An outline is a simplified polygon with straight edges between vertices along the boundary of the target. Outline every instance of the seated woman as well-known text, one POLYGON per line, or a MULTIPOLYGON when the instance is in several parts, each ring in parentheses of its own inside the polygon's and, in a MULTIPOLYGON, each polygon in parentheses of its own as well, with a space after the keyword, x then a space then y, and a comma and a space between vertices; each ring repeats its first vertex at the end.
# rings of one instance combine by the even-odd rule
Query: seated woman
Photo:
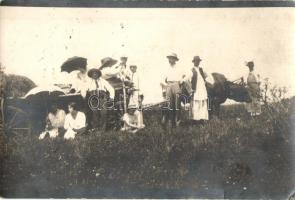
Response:
POLYGON ((69 112, 65 118, 64 128, 66 129, 66 132, 64 136, 65 139, 74 139, 76 134, 80 134, 86 131, 86 118, 84 113, 77 110, 77 104, 73 102, 71 104, 70 102, 68 106, 69 112))
POLYGON ((65 111, 61 109, 58 109, 56 105, 52 105, 49 113, 46 120, 46 126, 45 131, 42 132, 39 137, 40 140, 45 138, 46 135, 49 134, 50 138, 54 138, 58 136, 59 132, 63 129, 65 120, 65 111))
POLYGON ((140 113, 137 109, 137 106, 135 105, 129 105, 127 112, 127 113, 124 114, 122 120, 124 123, 124 125, 121 131, 126 131, 131 133, 135 133, 141 129, 142 129, 146 126, 141 122, 140 117, 140 113))

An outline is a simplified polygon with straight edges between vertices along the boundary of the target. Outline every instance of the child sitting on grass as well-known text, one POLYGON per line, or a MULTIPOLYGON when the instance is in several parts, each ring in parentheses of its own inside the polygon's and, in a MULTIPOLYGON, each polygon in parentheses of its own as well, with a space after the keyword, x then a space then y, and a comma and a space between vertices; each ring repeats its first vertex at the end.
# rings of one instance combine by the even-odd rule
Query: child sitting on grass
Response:
POLYGON ((131 133, 135 133, 141 129, 142 129, 146 126, 141 122, 139 115, 140 115, 140 113, 137 109, 137 106, 135 105, 129 105, 127 112, 127 113, 124 114, 122 120, 124 123, 124 125, 121 131, 125 131, 131 133))

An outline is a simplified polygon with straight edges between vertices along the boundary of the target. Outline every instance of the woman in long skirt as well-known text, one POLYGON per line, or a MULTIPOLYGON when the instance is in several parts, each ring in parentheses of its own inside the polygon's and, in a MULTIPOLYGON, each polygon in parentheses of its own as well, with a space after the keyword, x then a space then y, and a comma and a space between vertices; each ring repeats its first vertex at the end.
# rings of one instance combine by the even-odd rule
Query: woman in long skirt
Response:
POLYGON ((247 79, 247 84, 248 90, 251 100, 251 102, 246 104, 246 108, 248 112, 252 116, 256 116, 261 114, 260 94, 260 83, 256 76, 254 72, 254 62, 252 61, 249 62, 245 65, 249 67, 249 73, 247 79))
POLYGON ((192 68, 191 79, 192 89, 193 91, 191 103, 191 119, 198 122, 204 122, 204 120, 208 120, 209 119, 208 110, 208 96, 205 84, 206 75, 201 67, 199 67, 201 60, 199 56, 195 56, 192 61, 194 63, 194 67, 192 68))

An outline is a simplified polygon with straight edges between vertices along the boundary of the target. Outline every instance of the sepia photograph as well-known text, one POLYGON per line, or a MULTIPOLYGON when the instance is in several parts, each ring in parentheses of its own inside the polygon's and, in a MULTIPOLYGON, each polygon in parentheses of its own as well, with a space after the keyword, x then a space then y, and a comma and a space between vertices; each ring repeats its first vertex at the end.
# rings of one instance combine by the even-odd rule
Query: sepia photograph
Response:
POLYGON ((172 199, 179 198, 210 199, 295 199, 295 15, 294 7, 243 7, 165 8, 39 7, 0 6, 0 194, 0 198, 118 198, 172 199))

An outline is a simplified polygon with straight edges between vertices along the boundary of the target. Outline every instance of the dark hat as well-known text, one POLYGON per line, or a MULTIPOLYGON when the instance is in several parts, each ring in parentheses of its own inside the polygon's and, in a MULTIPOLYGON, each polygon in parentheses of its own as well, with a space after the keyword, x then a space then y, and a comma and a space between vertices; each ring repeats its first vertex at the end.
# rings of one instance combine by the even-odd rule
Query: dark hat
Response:
POLYGON ((168 55, 167 54, 167 58, 175 58, 178 62, 179 58, 178 58, 176 53, 172 53, 168 55))
POLYGON ((194 56, 192 62, 197 61, 195 60, 202 61, 202 59, 198 56, 194 56))
POLYGON ((88 73, 87 73, 90 78, 92 78, 94 73, 97 73, 99 78, 102 74, 100 70, 96 68, 93 68, 89 70, 88 73))
POLYGON ((112 66, 117 63, 117 60, 114 59, 110 57, 106 57, 102 59, 101 60, 101 65, 99 69, 102 69, 108 65, 112 66))
POLYGON ((248 63, 247 61, 245 65, 249 67, 254 67, 254 62, 252 61, 248 61, 248 63))
POLYGON ((131 65, 128 67, 133 68, 137 68, 137 66, 135 65, 131 65))

